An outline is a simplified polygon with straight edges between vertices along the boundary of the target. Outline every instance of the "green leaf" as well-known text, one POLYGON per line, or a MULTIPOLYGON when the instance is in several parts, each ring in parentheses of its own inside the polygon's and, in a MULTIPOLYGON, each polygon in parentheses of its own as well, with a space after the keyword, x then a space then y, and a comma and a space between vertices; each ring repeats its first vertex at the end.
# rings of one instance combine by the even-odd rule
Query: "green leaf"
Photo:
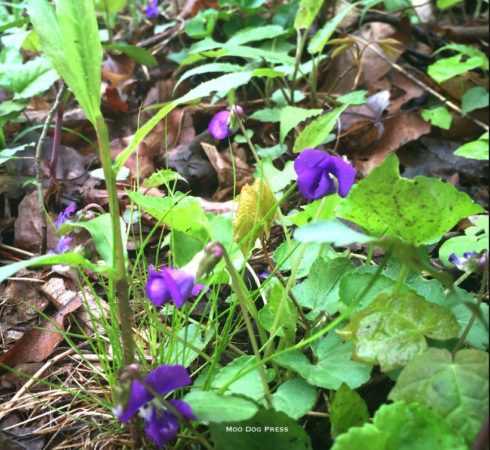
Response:
MULTIPOLYGON (((260 375, 259 370, 255 369, 241 376, 226 388, 225 394, 238 394, 252 399, 256 401, 262 400, 264 396, 264 387, 260 375)), ((212 388, 218 390, 228 383, 243 371, 254 363, 255 358, 251 356, 243 356, 234 360, 226 366, 220 369, 216 376, 214 378, 211 385, 212 388)))
MULTIPOLYGON (((359 294, 367 284, 372 283, 370 290, 355 307, 354 311, 358 311, 368 306, 381 294, 391 294, 397 281, 382 274, 377 276, 374 282, 372 280, 377 270, 377 267, 363 265, 348 273, 340 280, 338 291, 340 305, 338 309, 343 310, 350 306, 357 298, 359 294)), ((406 286, 402 286, 402 292, 411 291, 406 286)))
POLYGON ((112 14, 122 11, 126 6, 129 0, 96 0, 95 6, 98 11, 103 11, 112 14))
POLYGON ((306 148, 313 148, 319 145, 325 141, 334 128, 336 123, 342 112, 346 109, 348 105, 344 105, 312 121, 300 134, 296 140, 293 151, 296 153, 300 152, 306 148))
POLYGON ((66 253, 64 254, 49 254, 10 264, 0 267, 0 283, 4 281, 8 278, 14 275, 19 271, 28 267, 36 267, 62 264, 66 264, 73 268, 87 269, 97 273, 102 273, 111 274, 111 267, 108 267, 101 264, 94 264, 87 260, 80 253, 66 253))
POLYGON ((445 241, 439 248, 439 258, 446 267, 452 267, 452 265, 449 261, 449 256, 454 253, 457 256, 461 258, 465 252, 469 252, 473 251, 479 253, 483 250, 488 250, 489 246, 488 242, 489 238, 489 225, 488 216, 478 216, 478 218, 474 219, 473 224, 464 230, 464 236, 456 236, 445 241))
POLYGON ((344 383, 353 389, 360 386, 369 380, 372 366, 351 360, 352 347, 352 343, 343 341, 332 331, 324 338, 315 342, 312 348, 317 363, 312 364, 305 355, 297 351, 292 351, 275 357, 274 361, 283 366, 296 372, 310 384, 316 386, 328 389, 338 389, 344 383))
MULTIPOLYGON (((110 214, 106 213, 98 216, 90 221, 70 222, 63 224, 60 228, 60 233, 64 234, 77 228, 82 228, 88 231, 92 237, 97 251, 107 265, 112 267, 114 264, 113 258, 114 254, 113 249, 112 223, 110 214)), ((124 247, 126 250, 126 231, 124 221, 120 217, 120 222, 122 234, 124 241, 124 247)), ((125 253, 126 264, 127 262, 127 253, 125 253)))
MULTIPOLYGON (((295 226, 301 227, 307 224, 314 219, 322 221, 323 220, 329 220, 335 218, 335 209, 337 205, 341 200, 341 197, 337 194, 333 194, 319 200, 314 201, 301 207, 303 211, 290 213, 287 217, 295 226), (319 211, 320 205, 322 209, 319 211)), ((303 242, 306 242, 307 237, 302 235, 303 242)))
POLYGON ((337 208, 337 213, 339 217, 352 221, 363 228, 369 234, 375 236, 390 236, 401 239, 416 246, 433 243, 450 230, 463 218, 484 211, 481 207, 472 201, 468 195, 459 191, 453 186, 434 178, 420 176, 412 180, 401 178, 399 174, 399 163, 396 155, 390 155, 383 164, 375 169, 363 180, 353 186, 348 196, 337 208))
POLYGON ((284 450, 312 450, 311 443, 304 429, 293 420, 289 418, 286 414, 269 409, 260 409, 258 413, 250 420, 229 424, 225 423, 213 424, 209 426, 214 443, 214 449, 219 450, 261 450, 265 449, 284 450))
POLYGON ((439 106, 431 109, 427 109, 423 110, 421 114, 424 120, 429 122, 433 125, 446 130, 449 130, 452 122, 452 116, 448 109, 443 106, 439 106))
POLYGON ((417 401, 426 405, 445 419, 452 428, 459 431, 465 437, 467 444, 472 444, 488 411, 488 396, 489 358, 486 352, 469 349, 457 351, 454 359, 448 351, 444 349, 430 348, 423 354, 413 359, 401 373, 394 388, 389 394, 389 398, 393 400, 417 401))
POLYGON ((489 132, 485 132, 479 139, 475 141, 470 142, 461 146, 454 153, 454 155, 466 158, 480 160, 489 160, 489 132))
POLYGON ((203 391, 198 389, 194 389, 183 398, 191 407, 193 412, 199 421, 205 423, 211 422, 215 423, 239 421, 246 420, 252 417, 258 411, 258 407, 253 401, 232 395, 219 395, 211 391, 203 391))
POLYGON ((331 450, 341 450, 364 449, 368 441, 370 450, 468 450, 460 433, 450 427, 446 421, 425 406, 417 403, 397 402, 393 404, 384 405, 376 412, 372 424, 368 423, 361 427, 351 427, 347 433, 338 436, 331 450))
POLYGON ((338 257, 339 255, 331 246, 314 243, 306 244, 306 248, 302 252, 299 241, 292 240, 289 242, 283 242, 276 250, 273 256, 274 261, 279 265, 280 270, 285 271, 290 271, 297 263, 298 259, 301 253, 302 255, 299 266, 296 273, 297 278, 304 278, 309 274, 311 267, 318 257, 322 257, 326 260, 338 257))
POLYGON ((96 118, 100 116, 100 94, 102 47, 100 42, 93 0, 60 0, 56 2, 56 14, 47 0, 27 0, 27 7, 32 24, 39 36, 44 54, 48 59, 73 92, 77 100, 91 122, 95 124, 96 118))
POLYGON ((281 109, 277 108, 265 108, 260 110, 255 111, 249 118, 255 120, 262 122, 280 122, 280 113, 281 109))
POLYGON ((126 191, 128 197, 142 209, 158 220, 167 225, 173 230, 186 232, 191 236, 198 239, 208 240, 210 232, 209 222, 198 199, 188 196, 167 197, 163 198, 151 196, 146 196, 138 192, 126 191), (192 216, 192 220, 188 219, 192 216))
POLYGON ((317 54, 322 53, 325 46, 326 46, 332 35, 337 29, 341 23, 350 12, 356 7, 357 3, 353 4, 345 7, 330 20, 326 21, 325 25, 319 30, 315 34, 310 41, 308 48, 308 52, 311 54, 317 54))
POLYGON ((243 66, 235 64, 227 63, 211 63, 198 66, 185 72, 182 76, 178 81, 176 86, 178 86, 185 80, 193 76, 202 74, 215 73, 231 73, 242 72, 245 70, 243 66))
POLYGON ((255 27, 249 28, 241 30, 236 33, 229 39, 227 43, 230 44, 240 45, 249 43, 250 42, 262 41, 275 38, 284 34, 285 30, 281 26, 275 25, 265 25, 267 26, 255 27))
POLYGON ((173 170, 169 169, 162 169, 152 174, 149 178, 148 178, 143 181, 143 186, 150 187, 157 187, 163 185, 167 185, 174 182, 182 180, 182 181, 186 181, 179 173, 173 170))
POLYGON ((343 104, 349 104, 350 106, 355 105, 361 105, 366 103, 367 101, 367 97, 368 91, 366 90, 360 90, 345 94, 336 99, 337 102, 343 104))
POLYGON ((267 298, 268 302, 259 312, 258 317, 261 324, 267 331, 272 332, 273 324, 278 322, 279 328, 273 331, 280 337, 287 337, 294 340, 296 329, 296 325, 298 317, 298 313, 292 301, 287 297, 283 300, 285 288, 277 279, 273 279, 267 286, 267 298))
POLYGON ((295 20, 294 27, 295 29, 308 28, 311 26, 314 20, 323 4, 323 0, 301 0, 300 3, 295 20))
POLYGON ((281 110, 280 115, 280 142, 283 143, 288 133, 295 127, 300 123, 310 118, 319 115, 324 111, 321 109, 307 109, 296 107, 291 106, 287 106, 281 110))
POLYGON ((297 229, 294 233, 294 238, 301 242, 314 242, 335 244, 337 246, 346 246, 354 243, 363 244, 376 241, 377 239, 358 232, 349 227, 341 221, 337 219, 329 221, 319 221, 309 224, 297 229))
POLYGON ((291 379, 280 385, 278 389, 272 396, 273 407, 276 411, 280 411, 286 414, 291 418, 296 420, 302 417, 313 408, 317 398, 317 390, 300 377, 291 379))
POLYGON ((23 64, 8 64, 0 65, 0 72, 2 72, 2 77, 0 80, 0 86, 14 94, 13 100, 27 100, 46 91, 59 77, 57 73, 52 67, 46 59, 42 57, 38 57, 23 64))
POLYGON ((462 111, 464 115, 465 115, 472 111, 488 107, 489 105, 489 92, 485 88, 481 87, 474 87, 465 92, 462 98, 462 111))
POLYGON ((369 412, 365 401, 357 392, 351 389, 345 384, 343 383, 335 394, 330 407, 330 419, 332 432, 332 436, 335 437, 346 432, 352 427, 357 426, 361 426, 369 420, 369 412))
POLYGON ((432 304, 417 295, 410 293, 401 293, 395 296, 380 295, 368 307, 352 316, 349 324, 337 332, 345 339, 352 339, 354 344, 353 357, 357 360, 373 364, 380 364, 382 371, 386 372, 405 365, 416 356, 422 353, 427 347, 425 336, 435 340, 447 340, 457 336, 460 328, 453 314, 447 309, 441 306, 432 304))
POLYGON ((32 148, 33 143, 28 143, 30 144, 25 144, 11 148, 3 149, 5 150, 0 150, 0 165, 3 164, 8 161, 14 159, 18 158, 15 156, 17 152, 22 151, 28 148, 32 148))
POLYGON ((450 57, 441 59, 428 67, 428 74, 439 83, 441 83, 456 76, 463 74, 471 70, 483 67, 485 63, 484 59, 479 56, 471 56, 467 59, 463 59, 465 55, 461 54, 450 57))
POLYGON ((301 306, 312 311, 308 316, 314 319, 321 313, 333 314, 339 311, 339 288, 342 278, 354 270, 354 266, 348 258, 336 258, 328 261, 319 257, 311 267, 308 278, 303 282, 295 286, 292 291, 301 306))
POLYGON ((462 2, 464 0, 437 0, 437 7, 442 10, 447 9, 458 4, 462 2))
POLYGON ((124 53, 132 59, 139 64, 145 65, 149 67, 154 67, 158 65, 157 59, 147 50, 143 48, 123 43, 115 43, 113 44, 109 44, 104 46, 107 50, 112 51, 120 52, 124 53))
POLYGON ((190 324, 181 328, 177 334, 177 338, 172 336, 173 341, 172 345, 169 345, 166 351, 166 364, 178 364, 187 367, 199 356, 199 351, 203 351, 206 346, 212 338, 214 333, 208 329, 203 336, 201 327, 195 324, 190 324))
POLYGON ((262 161, 262 168, 264 172, 265 176, 269 183, 271 189, 273 193, 277 193, 284 190, 292 181, 296 180, 297 176, 294 169, 294 165, 293 161, 288 161, 282 170, 277 169, 270 158, 264 158, 262 161))

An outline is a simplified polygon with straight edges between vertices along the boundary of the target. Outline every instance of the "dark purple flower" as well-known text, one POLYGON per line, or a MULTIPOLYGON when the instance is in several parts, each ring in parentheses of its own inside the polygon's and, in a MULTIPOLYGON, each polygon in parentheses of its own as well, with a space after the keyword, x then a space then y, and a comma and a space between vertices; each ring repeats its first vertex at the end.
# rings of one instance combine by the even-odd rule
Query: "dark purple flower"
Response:
MULTIPOLYGON (((128 399, 126 405, 118 405, 114 409, 114 413, 122 423, 127 423, 139 411, 145 421, 145 431, 148 437, 152 440, 161 448, 175 438, 179 429, 179 421, 174 413, 155 398, 155 393, 159 395, 165 395, 178 388, 191 384, 191 380, 185 368, 180 365, 162 365, 151 371, 142 381, 135 379, 131 383, 128 399)), ((188 420, 196 419, 189 405, 181 400, 168 400, 169 405, 173 408, 183 417, 188 420)))
POLYGON ((159 14, 160 13, 160 9, 158 6, 158 0, 150 0, 145 9, 145 13, 146 17, 150 20, 156 18, 159 14))
POLYGON ((146 293, 151 302, 156 306, 161 306, 173 300, 179 309, 182 307, 186 299, 191 293, 194 287, 195 281, 194 276, 185 270, 181 269, 167 268, 163 268, 161 272, 155 271, 151 265, 149 271, 149 277, 146 286, 146 293))
POLYGON ((342 197, 346 197, 355 180, 356 171, 350 164, 339 157, 330 155, 322 151, 314 149, 305 149, 296 159, 294 165, 295 170, 298 176, 298 189, 304 197, 310 200, 315 200, 337 192, 342 197))
POLYGON ((208 126, 208 131, 215 139, 220 140, 224 139, 228 137, 238 129, 238 123, 235 116, 239 117, 244 115, 244 110, 239 106, 234 106, 232 109, 233 113, 227 110, 221 111, 214 115, 210 122, 208 126))
POLYGON ((74 213, 75 213, 76 207, 75 203, 71 202, 58 216, 54 224, 55 224, 56 228, 58 228, 71 219, 74 213))

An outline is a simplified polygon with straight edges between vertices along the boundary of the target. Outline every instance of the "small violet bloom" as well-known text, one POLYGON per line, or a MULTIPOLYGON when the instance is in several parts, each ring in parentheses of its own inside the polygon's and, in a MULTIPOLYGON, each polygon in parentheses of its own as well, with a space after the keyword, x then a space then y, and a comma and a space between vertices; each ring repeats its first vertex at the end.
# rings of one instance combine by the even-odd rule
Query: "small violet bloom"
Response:
POLYGON ((463 253, 461 258, 454 253, 449 256, 449 262, 456 266, 459 270, 474 272, 482 268, 486 264, 487 258, 487 253, 485 252, 482 256, 478 257, 478 252, 473 251, 463 253))
POLYGON ((61 227, 63 224, 70 220, 74 214, 76 209, 76 205, 72 202, 60 213, 59 214, 55 222, 54 223, 56 227, 57 228, 61 227))
POLYGON ((61 254, 62 254, 66 253, 69 249, 69 247, 73 240, 73 238, 68 236, 62 236, 59 240, 56 247, 56 253, 61 254))
POLYGON ((339 157, 330 155, 322 151, 308 148, 303 151, 296 159, 294 163, 294 168, 298 176, 297 184, 299 190, 304 197, 309 200, 315 200, 337 192, 342 197, 346 197, 352 186, 355 180, 356 171, 350 164, 339 157))
POLYGON ((177 411, 184 419, 191 420, 196 419, 190 406, 182 400, 169 400, 168 403, 173 410, 167 409, 159 400, 154 398, 154 394, 165 395, 174 390, 191 384, 191 380, 185 368, 180 365, 162 365, 153 370, 141 381, 135 378, 131 383, 128 399, 125 405, 118 405, 112 410, 122 423, 128 423, 138 411, 145 421, 145 431, 147 436, 161 448, 172 441, 176 436, 179 430, 179 419, 173 412, 177 411))
POLYGON ((149 278, 146 287, 146 293, 151 302, 156 306, 161 306, 173 300, 179 309, 184 305, 186 298, 190 296, 194 288, 195 279, 193 275, 183 269, 163 268, 161 272, 157 272, 151 265, 149 271, 149 278))
POLYGON ((145 9, 145 13, 146 17, 150 20, 155 18, 159 15, 160 11, 160 9, 158 6, 158 0, 150 0, 145 9))
POLYGON ((238 130, 239 126, 237 119, 237 116, 240 117, 244 115, 244 111, 242 107, 238 106, 233 106, 232 111, 224 110, 226 111, 221 111, 214 115, 210 122, 208 126, 208 131, 215 139, 220 140, 225 139, 238 130))

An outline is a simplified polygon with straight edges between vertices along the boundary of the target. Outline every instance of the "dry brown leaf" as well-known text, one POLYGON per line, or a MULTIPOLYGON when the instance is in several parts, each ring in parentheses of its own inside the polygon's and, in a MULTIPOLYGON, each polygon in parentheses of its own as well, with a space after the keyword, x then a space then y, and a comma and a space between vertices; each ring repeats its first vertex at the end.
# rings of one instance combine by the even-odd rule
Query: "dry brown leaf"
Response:
POLYGON ((64 329, 64 321, 66 316, 76 311, 83 304, 81 296, 76 296, 53 316, 51 320, 46 321, 39 327, 34 328, 24 334, 21 339, 14 344, 6 353, 0 356, 0 363, 10 367, 14 367, 21 363, 36 362, 42 362, 52 354, 60 343, 64 338, 59 331, 64 329))

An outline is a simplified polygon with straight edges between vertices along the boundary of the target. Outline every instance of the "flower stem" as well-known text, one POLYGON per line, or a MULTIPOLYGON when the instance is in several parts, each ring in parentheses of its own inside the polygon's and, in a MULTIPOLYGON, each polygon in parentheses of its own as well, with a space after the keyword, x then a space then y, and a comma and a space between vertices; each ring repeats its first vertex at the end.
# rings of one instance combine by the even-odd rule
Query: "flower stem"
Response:
MULTIPOLYGON (((256 361, 260 363, 262 359, 260 353, 254 330, 248 311, 245 294, 240 283, 237 273, 225 249, 222 245, 221 247, 223 251, 223 256, 226 266, 231 278, 233 288, 237 296, 250 340, 256 361)), ((264 389, 265 395, 265 399, 269 408, 272 408, 272 399, 267 379, 267 375, 263 364, 259 364, 258 369, 259 373, 264 389)))
POLYGON ((392 295, 398 295, 400 292, 404 284, 409 271, 409 269, 408 265, 404 264, 403 264, 394 288, 392 292, 392 295))

